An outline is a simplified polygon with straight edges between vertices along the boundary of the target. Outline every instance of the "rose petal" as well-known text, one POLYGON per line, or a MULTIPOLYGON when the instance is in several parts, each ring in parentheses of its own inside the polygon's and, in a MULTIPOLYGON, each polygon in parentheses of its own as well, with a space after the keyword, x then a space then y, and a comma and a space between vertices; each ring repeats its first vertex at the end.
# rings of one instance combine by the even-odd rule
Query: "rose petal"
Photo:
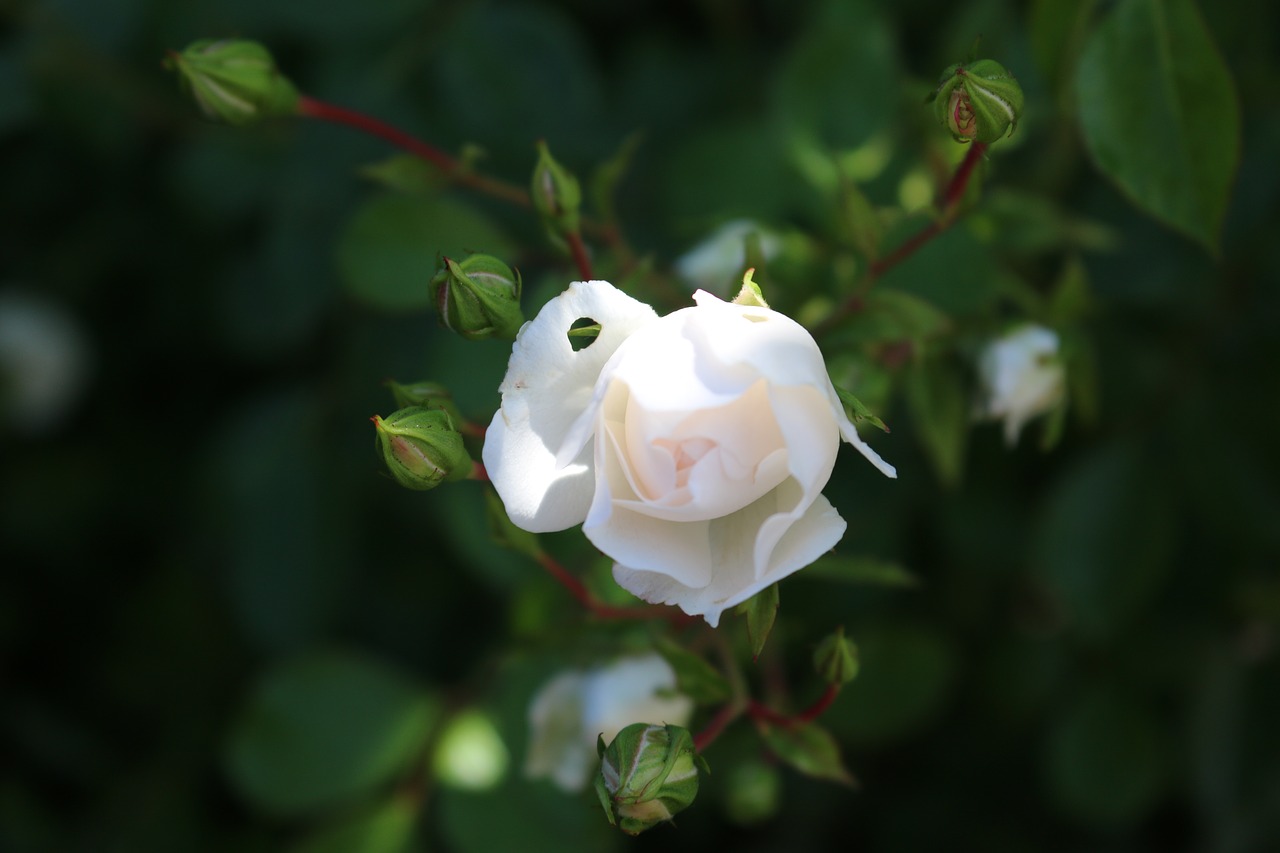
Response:
POLYGON ((828 501, 820 495, 787 529, 771 552, 767 569, 757 577, 753 570, 756 535, 773 515, 781 488, 740 512, 708 524, 712 552, 716 556, 710 583, 700 587, 686 585, 670 574, 630 567, 620 562, 614 564, 613 577, 619 585, 646 601, 657 604, 676 604, 688 615, 701 615, 715 628, 722 613, 744 601, 770 585, 811 563, 835 545, 843 535, 846 525, 828 501))
POLYGON ((749 365, 753 373, 781 386, 811 386, 823 389, 843 437, 886 476, 896 478, 896 470, 882 459, 859 435, 847 416, 831 383, 821 351, 806 329, 787 316, 764 308, 727 303, 703 290, 693 295, 699 310, 705 313, 706 324, 700 324, 708 352, 725 365, 749 365))
POLYGON ((601 369, 628 336, 658 318, 654 311, 603 281, 573 282, 565 292, 551 300, 518 334, 502 386, 502 404, 488 430, 482 456, 484 465, 512 520, 518 527, 535 532, 561 530, 581 522, 586 516, 594 489, 589 434, 568 460, 557 461, 557 454, 579 415, 590 402, 601 369), (591 318, 601 325, 600 335, 589 346, 574 352, 567 335, 573 323, 580 318, 591 318))

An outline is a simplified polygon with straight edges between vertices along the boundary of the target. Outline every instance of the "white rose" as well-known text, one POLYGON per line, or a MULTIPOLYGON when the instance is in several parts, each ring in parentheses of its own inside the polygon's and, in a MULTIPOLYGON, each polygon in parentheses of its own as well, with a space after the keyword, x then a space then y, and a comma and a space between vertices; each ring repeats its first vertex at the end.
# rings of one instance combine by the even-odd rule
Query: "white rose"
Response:
POLYGON ((648 602, 674 604, 716 626, 722 612, 817 559, 839 541, 847 525, 821 493, 832 471, 841 437, 852 444, 888 477, 897 473, 863 442, 844 413, 816 343, 803 327, 771 309, 730 304, 702 291, 694 295, 696 305, 662 317, 603 281, 574 283, 520 330, 501 389, 503 402, 487 432, 482 460, 514 524, 532 532, 556 531, 581 523, 586 536, 615 562, 613 573, 618 584, 648 602), (566 332, 583 317, 601 324, 599 337, 575 353, 566 332))
POLYGON ((1062 401, 1065 385, 1065 371, 1058 357, 1059 337, 1051 330, 1035 325, 1025 325, 988 344, 979 357, 978 367, 982 396, 979 406, 979 415, 991 419, 1003 419, 1006 443, 1015 444, 1023 425, 1036 416, 1052 409, 1062 401))
POLYGON ((676 684, 674 670, 657 654, 622 659, 609 666, 588 671, 573 671, 562 673, 543 686, 534 697, 529 710, 530 739, 524 773, 531 778, 548 778, 565 791, 582 791, 598 763, 596 744, 599 735, 609 744, 620 730, 633 723, 686 725, 692 715, 693 702, 685 696, 672 693, 676 684))

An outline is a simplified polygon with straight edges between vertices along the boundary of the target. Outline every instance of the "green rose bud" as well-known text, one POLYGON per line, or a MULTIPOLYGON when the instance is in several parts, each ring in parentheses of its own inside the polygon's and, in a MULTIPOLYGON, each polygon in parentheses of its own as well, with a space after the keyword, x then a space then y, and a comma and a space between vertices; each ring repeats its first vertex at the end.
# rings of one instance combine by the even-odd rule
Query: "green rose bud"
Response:
POLYGON ((814 654, 814 665, 817 672, 827 683, 838 687, 853 680, 857 675, 859 668, 856 646, 844 636, 844 628, 840 627, 821 642, 814 654))
POLYGON ((954 138, 960 142, 974 141, 990 144, 1013 132, 1023 107, 1024 100, 1021 88, 1015 78, 1000 64, 992 60, 980 60, 972 63, 951 65, 943 74, 934 98, 935 112, 940 122, 950 130, 954 138))
POLYGON ((544 141, 538 141, 539 158, 534 170, 531 182, 531 195, 534 206, 548 231, 554 238, 578 232, 580 221, 581 191, 578 180, 554 159, 544 141))
POLYGON ((377 430, 378 447, 391 473, 403 487, 418 490, 429 490, 442 482, 464 479, 472 474, 474 464, 464 446, 461 434, 456 430, 448 413, 440 409, 409 407, 398 411, 384 419, 378 416, 372 418, 377 430))
POLYGON ((629 835, 636 835, 672 817, 692 804, 698 789, 700 768, 708 770, 704 761, 696 752, 691 734, 685 728, 635 723, 621 730, 607 748, 600 737, 597 748, 603 763, 595 784, 596 792, 610 822, 629 835))
POLYGON ((443 410, 448 413, 455 424, 462 424, 465 420, 452 398, 450 392, 441 384, 428 381, 422 381, 405 384, 387 379, 384 384, 391 392, 397 408, 422 407, 443 410))
POLYGON ((193 96, 204 113, 211 118, 221 120, 233 125, 246 125, 262 117, 296 115, 299 96, 291 82, 280 74, 270 53, 259 43, 243 40, 201 40, 192 44, 180 53, 171 52, 165 65, 178 71, 182 85, 193 96))
POLYGON ((471 340, 478 340, 490 337, 513 340, 524 322, 520 307, 521 281, 519 275, 497 258, 486 255, 473 255, 460 262, 445 257, 441 266, 430 282, 434 302, 442 323, 448 328, 471 340))

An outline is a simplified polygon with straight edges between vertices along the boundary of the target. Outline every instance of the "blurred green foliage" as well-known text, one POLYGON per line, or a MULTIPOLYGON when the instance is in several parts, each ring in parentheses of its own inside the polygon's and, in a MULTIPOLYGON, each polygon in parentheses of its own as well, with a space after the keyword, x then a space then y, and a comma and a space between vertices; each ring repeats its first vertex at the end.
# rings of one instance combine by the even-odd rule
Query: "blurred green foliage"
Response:
MULTIPOLYGON (((75 320, 92 354, 88 385, 63 418, 34 430, 0 424, 0 850, 243 851, 745 850, 1264 851, 1280 848, 1280 411, 1274 400, 1280 314, 1280 51, 1278 7, 1183 0, 902 2, 394 0, 375 4, 133 0, 0 1, 0 288, 37 295, 75 320), (893 247, 929 217, 908 202, 963 155, 921 103, 942 68, 966 57, 974 38, 1020 78, 1029 106, 1015 136, 993 148, 972 214, 877 283, 870 298, 889 305, 832 334, 832 361, 894 432, 875 441, 901 479, 867 477, 860 461, 840 466, 826 492, 850 524, 838 564, 790 579, 760 670, 804 683, 813 647, 839 623, 859 648, 860 674, 822 719, 862 786, 856 793, 764 764, 742 721, 712 746, 702 799, 671 828, 632 840, 611 834, 592 803, 521 778, 527 700, 556 667, 613 643, 599 626, 579 634, 580 609, 522 556, 493 548, 477 484, 407 494, 380 472, 368 417, 393 408, 382 379, 438 379, 477 422, 491 415, 508 349, 449 338, 420 308, 438 251, 510 252, 524 274, 527 314, 575 276, 525 213, 395 166, 385 144, 318 122, 279 122, 238 130, 204 123, 159 65, 166 50, 225 33, 262 40, 304 93, 369 112, 475 162, 485 172, 523 186, 541 137, 583 178, 642 134, 614 199, 629 242, 660 271, 717 223, 738 216, 816 236, 814 254, 785 258, 791 289, 764 288, 774 308, 798 313, 846 291, 874 235, 893 247), (969 426, 969 380, 956 366, 975 342, 947 337, 953 320, 980 329, 1009 308, 1079 326, 1086 389, 1053 452, 1005 447, 995 426, 969 426), (440 720, 474 706, 490 713, 513 759, 501 786, 485 793, 445 787, 427 768, 440 720), (889 380, 839 348, 904 338, 920 354, 889 380), (859 185, 842 191, 833 151, 859 185)), ((583 566, 593 558, 574 533, 548 543, 583 566)))

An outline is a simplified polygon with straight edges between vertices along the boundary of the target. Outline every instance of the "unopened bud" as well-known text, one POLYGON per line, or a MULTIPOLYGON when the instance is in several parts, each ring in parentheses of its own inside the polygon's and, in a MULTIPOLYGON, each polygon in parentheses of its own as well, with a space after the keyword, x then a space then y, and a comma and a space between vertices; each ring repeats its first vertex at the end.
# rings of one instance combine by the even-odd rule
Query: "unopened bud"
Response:
POLYGON ((699 781, 699 769, 708 770, 705 762, 696 752, 692 736, 686 729, 671 725, 664 726, 636 723, 621 730, 607 748, 601 738, 597 741, 602 763, 600 775, 596 779, 595 789, 610 822, 629 835, 636 835, 672 817, 689 806, 696 797, 699 781))
POLYGON ((189 91, 207 116, 235 125, 245 125, 263 117, 296 115, 299 95, 289 80, 280 74, 269 51, 259 43, 245 40, 209 40, 196 41, 180 53, 171 51, 165 66, 177 70, 184 88, 189 91))
POLYGON ((1013 132, 1023 107, 1024 100, 1022 90, 1016 79, 1000 64, 992 60, 980 60, 975 62, 950 66, 942 75, 935 97, 935 112, 940 122, 950 130, 954 138, 960 142, 974 141, 990 144, 1013 132))
POLYGON ((581 191, 578 179, 555 160, 544 141, 538 141, 539 159, 534 168, 531 184, 531 195, 534 206, 550 234, 559 238, 578 232, 580 220, 581 191))
POLYGON ((441 384, 428 381, 422 381, 411 383, 400 383, 393 380, 387 380, 383 383, 391 392, 397 408, 420 407, 445 410, 456 425, 462 424, 465 420, 448 390, 441 384))
POLYGON ((465 448, 461 434, 456 429, 448 413, 440 409, 409 407, 398 411, 384 419, 378 416, 372 418, 377 430, 378 447, 391 473, 399 483, 407 488, 418 490, 431 489, 443 482, 464 479, 472 474, 474 465, 465 448))
POLYGON ((513 340, 525 320, 520 307, 521 282, 520 275, 493 256, 476 254, 458 262, 446 257, 430 283, 433 299, 442 323, 451 330, 470 340, 478 340, 491 337, 513 340))
POLYGON ((838 687, 851 681, 856 677, 859 667, 856 646, 844 636, 844 628, 840 627, 821 642, 814 654, 814 665, 817 672, 827 683, 838 687))

